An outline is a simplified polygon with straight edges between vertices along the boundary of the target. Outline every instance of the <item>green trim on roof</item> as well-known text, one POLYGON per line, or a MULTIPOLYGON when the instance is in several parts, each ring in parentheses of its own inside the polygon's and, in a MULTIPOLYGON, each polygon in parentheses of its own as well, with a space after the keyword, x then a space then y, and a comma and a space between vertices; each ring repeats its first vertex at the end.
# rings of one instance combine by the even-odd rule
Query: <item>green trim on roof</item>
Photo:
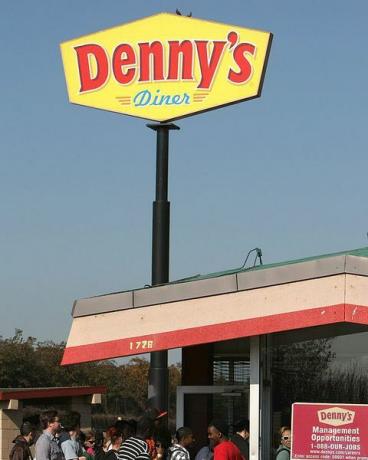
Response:
MULTIPOLYGON (((368 257, 368 247, 359 248, 345 251, 320 255, 299 259, 290 260, 276 263, 266 264, 248 268, 236 268, 224 271, 221 271, 203 275, 199 274, 176 280, 157 286, 166 286, 189 282, 193 281, 209 279, 223 276, 252 271, 256 271, 283 266, 305 262, 338 256, 345 255, 351 255, 361 257, 368 257)), ((138 288, 102 294, 89 297, 102 297, 107 295, 118 294, 156 287, 154 286, 146 285, 146 286, 138 288)))
POLYGON ((167 283, 168 284, 175 284, 187 282, 207 279, 240 273, 244 272, 255 271, 278 267, 317 260, 333 257, 345 255, 351 255, 361 257, 368 257, 368 247, 364 247, 351 250, 344 251, 320 255, 299 259, 290 260, 276 263, 266 264, 248 268, 238 268, 222 271, 212 273, 204 275, 196 275, 189 277, 177 280, 167 283))

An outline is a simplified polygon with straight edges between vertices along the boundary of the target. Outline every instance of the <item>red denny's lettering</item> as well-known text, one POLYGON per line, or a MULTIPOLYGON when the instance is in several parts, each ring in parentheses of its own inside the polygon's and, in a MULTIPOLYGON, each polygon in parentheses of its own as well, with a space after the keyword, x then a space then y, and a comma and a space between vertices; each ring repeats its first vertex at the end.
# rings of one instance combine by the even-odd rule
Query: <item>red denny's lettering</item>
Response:
POLYGON ((317 411, 319 422, 330 425, 334 426, 338 426, 352 423, 354 420, 355 412, 346 408, 342 407, 329 407, 331 408, 322 409, 317 411))
POLYGON ((128 85, 134 81, 143 82, 178 81, 197 81, 197 89, 209 89, 215 78, 225 52, 231 53, 233 60, 227 71, 227 80, 234 84, 244 84, 250 79, 253 69, 249 58, 255 56, 256 48, 252 43, 239 43, 239 36, 237 32, 232 31, 227 34, 227 40, 186 40, 180 41, 174 40, 166 41, 138 42, 136 48, 127 43, 118 44, 112 51, 111 55, 100 45, 93 43, 86 44, 74 47, 78 62, 80 85, 80 93, 97 90, 103 87, 111 74, 119 85, 128 85), (198 63, 199 73, 199 79, 194 78, 195 61, 198 63))

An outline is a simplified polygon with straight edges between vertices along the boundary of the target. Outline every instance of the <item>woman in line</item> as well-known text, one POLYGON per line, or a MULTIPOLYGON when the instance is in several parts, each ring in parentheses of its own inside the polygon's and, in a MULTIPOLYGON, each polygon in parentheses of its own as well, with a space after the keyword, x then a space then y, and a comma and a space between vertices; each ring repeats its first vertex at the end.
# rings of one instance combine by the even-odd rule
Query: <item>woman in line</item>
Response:
POLYGON ((121 431, 114 429, 115 430, 111 430, 111 436, 110 440, 111 444, 111 448, 105 453, 104 460, 118 460, 118 451, 123 441, 123 435, 121 431))
POLYGON ((276 460, 289 460, 290 458, 291 440, 291 431, 290 427, 286 426, 285 426, 280 429, 281 438, 280 441, 280 445, 276 453, 276 460))

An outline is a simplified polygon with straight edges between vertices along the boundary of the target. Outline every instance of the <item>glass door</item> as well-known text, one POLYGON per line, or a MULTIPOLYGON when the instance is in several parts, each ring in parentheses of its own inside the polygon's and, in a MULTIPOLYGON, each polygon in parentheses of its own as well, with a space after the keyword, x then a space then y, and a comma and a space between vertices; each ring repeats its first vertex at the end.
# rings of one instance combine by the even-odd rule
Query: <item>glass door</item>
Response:
POLYGON ((193 455, 201 448, 207 444, 207 429, 208 425, 212 419, 219 418, 225 421, 229 426, 229 431, 232 435, 233 424, 241 418, 248 418, 249 414, 249 388, 244 386, 237 386, 228 385, 224 386, 181 386, 177 387, 177 411, 176 422, 177 428, 184 426, 190 427, 193 431, 195 436, 196 442, 191 453, 193 455))

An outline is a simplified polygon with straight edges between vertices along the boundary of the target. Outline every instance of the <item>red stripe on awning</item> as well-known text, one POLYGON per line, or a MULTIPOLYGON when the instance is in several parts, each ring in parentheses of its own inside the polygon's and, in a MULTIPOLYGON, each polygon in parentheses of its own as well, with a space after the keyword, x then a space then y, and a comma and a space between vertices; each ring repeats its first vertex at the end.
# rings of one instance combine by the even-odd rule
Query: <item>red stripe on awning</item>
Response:
MULTIPOLYGON (((133 355, 155 351, 177 348, 238 338, 316 326, 348 321, 348 322, 358 322, 346 319, 346 308, 357 307, 341 304, 273 315, 198 327, 184 329, 135 337, 124 338, 115 340, 76 346, 66 347, 61 365, 74 364, 133 355)), ((364 324, 368 324, 368 312, 365 318, 364 324)))
POLYGON ((345 309, 345 321, 348 322, 360 324, 368 324, 368 307, 359 305, 356 305, 346 304, 345 309))

